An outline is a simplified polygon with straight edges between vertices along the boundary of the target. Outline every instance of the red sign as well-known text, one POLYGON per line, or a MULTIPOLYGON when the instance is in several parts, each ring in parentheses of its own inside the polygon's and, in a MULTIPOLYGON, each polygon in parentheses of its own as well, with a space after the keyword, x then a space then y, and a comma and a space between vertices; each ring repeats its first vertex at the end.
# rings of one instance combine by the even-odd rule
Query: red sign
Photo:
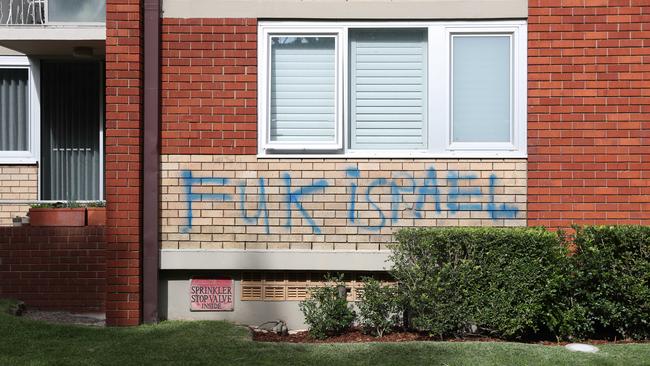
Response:
POLYGON ((234 283, 232 279, 197 279, 193 278, 190 282, 190 311, 232 311, 234 307, 234 283))

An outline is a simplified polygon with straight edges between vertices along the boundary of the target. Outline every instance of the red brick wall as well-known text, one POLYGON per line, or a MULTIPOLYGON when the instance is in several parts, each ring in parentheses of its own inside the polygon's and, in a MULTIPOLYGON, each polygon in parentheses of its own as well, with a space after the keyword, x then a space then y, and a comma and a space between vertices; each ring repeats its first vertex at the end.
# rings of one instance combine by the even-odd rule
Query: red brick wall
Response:
POLYGON ((16 298, 25 302, 28 308, 51 310, 62 310, 76 312, 97 312, 104 311, 105 291, 105 240, 103 227, 83 227, 75 228, 45 227, 41 228, 26 226, 22 227, 0 227, 0 297, 16 298))
POLYGON ((257 28, 255 19, 186 19, 162 18, 162 154, 256 154, 256 144, 257 28))
POLYGON ((141 315, 141 170, 142 80, 142 9, 140 0, 107 0, 106 31, 106 162, 105 166, 107 211, 107 249, 106 253, 107 289, 106 317, 108 325, 135 325, 140 323, 141 315))
POLYGON ((574 223, 650 224, 650 94, 650 2, 646 0, 529 0, 528 132, 529 138, 528 225, 544 225, 550 227, 567 226, 574 223))

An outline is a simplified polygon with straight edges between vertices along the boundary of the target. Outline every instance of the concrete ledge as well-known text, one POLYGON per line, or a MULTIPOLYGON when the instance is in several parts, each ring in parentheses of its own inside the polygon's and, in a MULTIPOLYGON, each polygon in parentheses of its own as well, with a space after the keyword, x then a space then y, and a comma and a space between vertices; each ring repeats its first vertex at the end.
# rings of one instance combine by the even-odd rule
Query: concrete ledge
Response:
POLYGON ((389 269, 391 265, 389 259, 390 251, 308 251, 288 250, 284 251, 276 250, 172 250, 166 249, 161 251, 160 261, 160 268, 164 270, 210 269, 227 270, 311 270, 334 271, 380 271, 389 269))
POLYGON ((13 26, 15 27, 7 26, 5 27, 0 27, 0 39, 4 41, 22 41, 45 40, 51 41, 54 40, 106 40, 106 26, 13 26))
POLYGON ((488 19, 527 18, 528 0, 315 0, 309 1, 291 0, 163 0, 163 17, 170 18, 246 18, 319 19, 488 19))

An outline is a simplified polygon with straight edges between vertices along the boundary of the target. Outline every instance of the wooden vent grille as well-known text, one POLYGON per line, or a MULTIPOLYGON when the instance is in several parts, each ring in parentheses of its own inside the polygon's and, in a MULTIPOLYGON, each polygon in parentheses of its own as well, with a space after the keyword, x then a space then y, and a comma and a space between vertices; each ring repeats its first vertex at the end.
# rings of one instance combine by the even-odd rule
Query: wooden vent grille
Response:
MULTIPOLYGON (((242 274, 241 291, 241 301, 300 301, 306 299, 309 295, 309 288, 326 286, 333 284, 325 282, 325 273, 319 272, 245 272, 242 274)), ((360 279, 364 276, 370 276, 366 273, 354 273, 345 275, 345 283, 347 290, 347 301, 359 301, 363 289, 363 283, 360 279)), ((387 285, 396 285, 395 281, 387 274, 380 273, 371 275, 387 285)))

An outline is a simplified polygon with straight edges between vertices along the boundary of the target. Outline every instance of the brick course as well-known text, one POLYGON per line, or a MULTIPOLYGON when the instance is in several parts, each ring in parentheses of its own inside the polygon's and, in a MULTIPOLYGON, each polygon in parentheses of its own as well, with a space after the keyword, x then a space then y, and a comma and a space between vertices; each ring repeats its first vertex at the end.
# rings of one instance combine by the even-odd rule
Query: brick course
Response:
POLYGON ((0 297, 16 298, 25 301, 27 308, 49 310, 62 310, 76 312, 97 312, 104 311, 104 302, 106 295, 105 270, 105 244, 104 227, 81 227, 77 228, 57 227, 23 227, 0 227, 0 297))
POLYGON ((107 263, 107 291, 106 316, 108 325, 135 325, 140 323, 141 315, 141 276, 141 166, 142 84, 142 5, 140 0, 108 0, 106 20, 107 33, 106 42, 106 129, 105 180, 107 207, 107 263))
POLYGON ((2 203, 3 200, 16 201, 16 200, 35 201, 38 197, 38 167, 34 165, 0 165, 0 226, 8 226, 12 224, 12 218, 16 216, 25 216, 29 208, 28 204, 10 204, 2 203))
POLYGON ((257 48, 257 21, 253 19, 186 19, 162 18, 162 61, 161 65, 162 79, 162 154, 255 154, 257 150, 256 140, 257 48))
POLYGON ((565 227, 571 224, 650 224, 650 190, 647 181, 650 176, 650 80, 650 3, 643 0, 529 0, 528 98, 528 147, 529 155, 528 224, 552 227, 565 227))

